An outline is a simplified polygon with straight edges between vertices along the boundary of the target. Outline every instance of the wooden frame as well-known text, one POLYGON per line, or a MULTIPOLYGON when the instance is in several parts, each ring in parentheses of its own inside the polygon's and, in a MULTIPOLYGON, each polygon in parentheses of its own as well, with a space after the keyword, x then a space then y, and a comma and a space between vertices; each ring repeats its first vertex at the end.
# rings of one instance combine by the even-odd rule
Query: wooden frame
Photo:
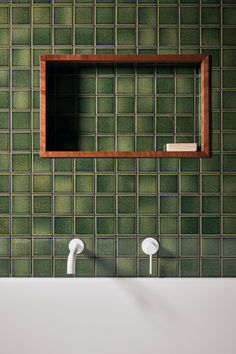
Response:
POLYGON ((40 156, 43 157, 208 157, 209 155, 209 55, 183 55, 178 55, 41 55, 40 58, 40 156), (201 151, 193 152, 189 152, 149 151, 47 151, 46 148, 46 62, 67 62, 90 63, 147 63, 194 64, 201 63, 201 151))

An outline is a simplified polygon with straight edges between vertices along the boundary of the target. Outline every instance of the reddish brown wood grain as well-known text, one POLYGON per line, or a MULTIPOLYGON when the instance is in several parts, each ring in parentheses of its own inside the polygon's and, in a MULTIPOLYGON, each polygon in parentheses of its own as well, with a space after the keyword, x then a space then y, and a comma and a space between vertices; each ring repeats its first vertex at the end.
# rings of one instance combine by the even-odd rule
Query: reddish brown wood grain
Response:
POLYGON ((209 155, 209 55, 199 55, 188 55, 41 55, 40 58, 40 156, 43 157, 208 157, 209 155), (92 63, 171 63, 201 63, 201 151, 193 152, 177 152, 155 151, 47 151, 46 147, 46 67, 46 61, 55 62, 69 62, 92 63))

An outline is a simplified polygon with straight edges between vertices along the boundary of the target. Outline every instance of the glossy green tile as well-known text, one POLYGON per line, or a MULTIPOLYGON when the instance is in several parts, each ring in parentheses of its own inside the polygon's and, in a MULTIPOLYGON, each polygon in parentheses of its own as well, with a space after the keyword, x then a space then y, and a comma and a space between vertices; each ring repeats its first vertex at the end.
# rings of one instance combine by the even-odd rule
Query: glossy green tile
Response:
POLYGON ((87 175, 80 175, 76 176, 76 192, 88 193, 92 193, 94 188, 93 176, 87 175))
POLYGON ((100 158, 96 159, 96 168, 98 172, 113 172, 114 170, 114 159, 112 158, 100 158))
POLYGON ((97 100, 97 109, 98 113, 114 113, 114 98, 112 97, 98 97, 97 100))
POLYGON ((232 154, 224 154, 223 157, 223 171, 226 172, 236 172, 236 156, 232 154))
POLYGON ((122 213, 126 214, 131 213, 135 213, 136 211, 136 198, 133 196, 118 196, 118 213, 122 213))
POLYGON ((30 210, 31 202, 30 196, 12 196, 12 213, 15 214, 29 214, 31 209, 30 210))
POLYGON ((234 101, 236 96, 235 97, 235 92, 227 91, 223 91, 223 108, 226 109, 235 109, 236 107, 236 105, 234 101))
POLYGON ((100 133, 114 133, 114 117, 98 117, 97 120, 97 132, 100 133))
POLYGON ((223 10, 223 25, 233 25, 235 24, 236 8, 234 7, 223 7, 222 12, 223 10))
POLYGON ((43 159, 37 154, 34 154, 33 157, 33 172, 50 172, 51 170, 51 159, 47 158, 43 159))
POLYGON ((139 214, 156 214, 157 210, 157 197, 155 196, 139 196, 138 205, 138 210, 139 214))
POLYGON ((55 28, 54 31, 54 45, 66 45, 70 46, 72 43, 72 29, 70 28, 55 28))
POLYGON ((91 158, 85 158, 87 159, 81 158, 77 158, 76 161, 76 171, 91 172, 92 172, 94 168, 93 163, 93 159, 91 158))
POLYGON ((33 255, 36 256, 50 256, 52 253, 52 242, 50 238, 41 238, 37 237, 39 238, 33 238, 33 255))
POLYGON ((177 238, 170 237, 172 238, 165 237, 161 237, 160 240, 160 248, 159 255, 162 257, 176 257, 177 255, 177 247, 178 245, 177 238))
POLYGON ((177 193, 178 191, 178 176, 176 175, 170 175, 172 176, 164 175, 160 175, 160 184, 159 191, 162 193, 177 193))
POLYGON ((5 214, 9 213, 9 197, 7 196, 0 196, 0 212, 1 214, 5 214))
MULTIPOLYGON (((0 28, 0 45, 9 45, 9 29, 5 28, 0 28)), ((27 42, 26 44, 28 44, 27 42)), ((15 34, 15 31, 14 32, 15 34)))
POLYGON ((0 49, 0 64, 1 66, 5 66, 9 65, 9 49, 0 49))
POLYGON ((223 259, 223 277, 235 277, 236 275, 236 259, 223 259))
POLYGON ((133 217, 118 217, 118 234, 127 235, 131 234, 135 235, 136 233, 136 219, 133 217))
POLYGON ((195 277, 199 276, 199 264, 197 259, 181 259, 181 264, 180 273, 181 277, 195 277))
POLYGON ((110 175, 98 175, 97 178, 97 192, 100 193, 114 193, 115 191, 115 176, 110 175))
POLYGON ((192 238, 181 238, 181 256, 198 256, 199 254, 199 240, 198 238, 194 238, 190 237, 192 238))
POLYGON ((5 238, 1 237, 0 240, 0 256, 9 256, 10 254, 10 238, 5 238))
POLYGON ((119 175, 118 178, 118 192, 123 193, 134 193, 136 190, 136 176, 130 175, 119 175))
POLYGON ((223 241, 223 256, 236 256, 236 239, 232 238, 224 238, 223 241))
POLYGON ((9 134, 7 133, 0 133, 0 149, 1 151, 5 151, 9 150, 9 134))
POLYGON ((1 26, 3 24, 9 24, 9 8, 7 7, 1 7, 0 22, 1 26))
POLYGON ((135 24, 135 7, 118 7, 117 10, 117 23, 120 24, 135 24))
POLYGON ((199 8, 197 7, 189 7, 185 6, 187 7, 181 7, 180 10, 180 23, 183 25, 197 25, 199 20, 199 8))
POLYGON ((71 7, 67 7, 57 6, 59 7, 54 7, 54 23, 56 24, 71 25, 72 23, 72 9, 71 7))
POLYGON ((33 201, 33 212, 36 213, 51 213, 52 207, 52 205, 51 196, 34 196, 33 201))
POLYGON ((182 175, 181 178, 181 192, 184 193, 198 193, 199 189, 199 179, 197 175, 182 175))
POLYGON ((94 219, 91 217, 77 217, 76 220, 76 234, 87 235, 91 234, 92 236, 94 232, 94 219))
POLYGON ((50 24, 51 20, 51 11, 50 7, 33 7, 33 24, 50 24))
POLYGON ((201 268, 202 275, 200 276, 205 277, 219 277, 220 275, 220 261, 217 259, 202 259, 202 270, 201 268))
POLYGON ((72 193, 73 189, 72 182, 72 176, 68 175, 54 175, 54 192, 59 193, 72 193))
POLYGON ((236 193, 236 176, 234 175, 223 175, 223 192, 226 193, 236 193))
POLYGON ((54 233, 57 234, 64 234, 62 235, 70 234, 68 235, 72 234, 73 226, 73 224, 72 217, 55 217, 54 220, 54 233))
POLYGON ((15 277, 29 277, 31 272, 30 267, 30 259, 12 259, 12 276, 15 277))
POLYGON ((202 234, 209 235, 216 235, 220 234, 220 218, 218 217, 202 217, 202 234))
POLYGON ((132 97, 117 97, 117 107, 118 113, 134 113, 134 98, 132 97))
POLYGON ((29 45, 30 43, 30 30, 27 28, 13 28, 12 31, 12 45, 29 45))
POLYGON ((180 31, 180 44, 183 45, 198 45, 199 43, 199 29, 195 28, 182 28, 180 31))
POLYGON ((33 276, 36 277, 51 277, 52 275, 52 261, 49 259, 34 259, 33 262, 33 276))
POLYGON ((30 92, 28 91, 13 91, 12 94, 12 105, 13 109, 28 109, 30 106, 30 92))
POLYGON ((114 24, 114 7, 97 7, 96 10, 96 23, 99 24, 114 24))
POLYGON ((30 8, 28 7, 13 7, 12 10, 12 24, 30 24, 30 8))
MULTIPOLYGON (((60 259, 55 259, 54 262, 54 269, 55 277, 66 277, 68 276, 66 271, 67 263, 67 259, 62 259, 58 258, 60 259)), ((76 266, 78 263, 77 261, 76 266)))
POLYGON ((220 170, 220 155, 214 155, 212 154, 210 158, 209 158, 207 162, 204 159, 202 162, 202 168, 203 172, 216 172, 220 170))
POLYGON ((231 214, 236 212, 236 197, 234 196, 224 196, 223 199, 223 213, 226 213, 231 214))
POLYGON ((201 30, 202 36, 202 45, 220 45, 220 33, 218 28, 202 28, 202 32, 201 30))
POLYGON ((117 119, 117 131, 119 134, 128 133, 134 133, 134 116, 118 116, 117 119))
POLYGON ((10 223, 9 217, 0 217, 0 234, 2 235, 6 234, 5 235, 9 234, 9 228, 10 226, 9 221, 10 223))
POLYGON ((118 256, 134 256, 136 252, 136 239, 134 238, 118 238, 118 256))
MULTIPOLYGON (((162 25, 172 24, 177 24, 178 20, 178 11, 177 7, 172 7, 168 6, 170 7, 159 7, 159 24, 162 25)), ((144 24, 148 24, 148 21, 147 23, 144 24)), ((153 10, 153 7, 152 10, 155 13, 153 10)))
MULTIPOLYGON (((79 214, 92 214, 94 211, 94 204, 93 197, 85 196, 77 196, 76 199, 76 213, 79 214)), ((72 210, 72 206, 71 204, 71 208, 72 210)), ((62 196, 61 198, 63 198, 62 196)))
POLYGON ((13 238, 12 241, 12 256, 30 256, 31 252, 31 242, 30 238, 13 238))
POLYGON ((157 77, 156 84, 157 82, 157 89, 156 87, 157 93, 167 93, 169 94, 174 93, 174 78, 170 78, 166 77, 166 78, 157 77))
POLYGON ((0 193, 5 193, 9 192, 10 184, 10 176, 8 175, 0 175, 0 193))
POLYGON ((201 10, 201 23, 205 25, 208 24, 214 24, 218 25, 220 22, 220 9, 217 7, 202 7, 201 10))
POLYGON ((169 113, 173 113, 174 105, 174 99, 171 97, 157 97, 157 113, 165 113, 163 114, 169 113))
POLYGON ((152 193, 156 194, 157 190, 157 180, 155 175, 139 175, 138 184, 138 189, 139 193, 152 193))
POLYGON ((219 213, 220 211, 220 197, 214 196, 203 196, 202 199, 202 212, 205 213, 219 213))
POLYGON ((113 214, 115 209, 114 201, 114 197, 112 196, 97 196, 96 199, 96 212, 100 214, 113 214))
POLYGON ((97 137, 97 150, 100 151, 113 151, 114 149, 114 137, 97 137))
POLYGON ((31 222, 30 221, 30 217, 12 217, 12 234, 17 235, 22 235, 20 234, 29 235, 30 233, 30 226, 31 222))
MULTIPOLYGON (((135 29, 133 28, 118 28, 117 31, 117 44, 120 45, 135 45, 135 29)), ((108 44, 112 44, 114 43, 110 43, 108 44)))
POLYGON ((93 277, 94 275, 94 260, 92 259, 77 259, 76 268, 76 276, 81 277, 93 277))
POLYGON ((0 108, 9 108, 9 92, 7 91, 1 91, 0 94, 0 108))
POLYGON ((153 151, 154 149, 154 140, 152 136, 145 136, 147 137, 142 136, 138 136, 137 139, 137 151, 153 151))
POLYGON ((199 212, 199 198, 196 196, 182 196, 181 199, 181 213, 188 214, 194 214, 199 212))
POLYGON ((178 197, 174 196, 160 196, 160 214, 176 214, 178 211, 178 197))
POLYGON ((51 45, 51 29, 49 28, 33 28, 33 44, 36 45, 51 45))
MULTIPOLYGON (((156 44, 156 37, 157 35, 156 28, 139 28, 138 31, 138 45, 144 45, 155 46, 156 44)), ((130 44, 132 44, 131 42, 130 44)))
POLYGON ((235 234, 236 230, 236 221, 235 217, 224 217, 223 220, 223 233, 226 234, 235 234))
POLYGON ((154 7, 138 7, 138 23, 139 25, 143 25, 156 26, 157 21, 156 16, 156 8, 154 7))
POLYGON ((156 277, 157 275, 157 260, 155 259, 153 259, 153 264, 152 273, 150 276, 149 271, 149 260, 147 259, 139 259, 138 262, 138 276, 141 277, 156 277))
POLYGON ((135 259, 123 258, 118 258, 117 263, 117 268, 118 276, 121 277, 129 277, 136 276, 136 270, 135 263, 135 259))
POLYGON ((33 178, 33 192, 48 192, 50 193, 52 189, 52 180, 51 175, 34 175, 33 178))
MULTIPOLYGON (((112 28, 97 28, 96 33, 96 44, 99 45, 114 45, 114 29, 112 28)), ((90 43, 82 43, 85 44, 92 44, 90 43)))
POLYGON ((98 257, 109 256, 114 256, 115 249, 115 245, 114 238, 100 238, 95 241, 97 241, 96 245, 96 249, 97 255, 98 257))
POLYGON ((217 238, 203 238, 202 241, 202 255, 205 256, 219 256, 220 250, 220 240, 217 238))
POLYGON ((5 130, 4 129, 8 130, 9 128, 9 113, 7 112, 0 112, 0 129, 1 129, 5 130))
POLYGON ((97 81, 97 93, 100 94, 113 94, 114 92, 114 79, 112 78, 98 78, 97 81))
POLYGON ((114 259, 98 258, 96 261, 96 276, 99 277, 113 277, 115 274, 115 263, 114 259))
POLYGON ((117 162, 117 169, 118 171, 127 172, 135 172, 136 170, 136 159, 134 158, 119 158, 117 162))
POLYGON ((54 213, 57 214, 71 214, 73 209, 72 204, 72 197, 68 196, 55 196, 54 199, 54 213))
POLYGON ((97 228, 97 233, 98 235, 103 234, 103 235, 110 234, 114 234, 115 229, 115 225, 114 218, 112 217, 98 217, 96 218, 97 228))
POLYGON ((7 88, 9 85, 9 71, 7 70, 1 70, 0 73, 0 87, 7 88))
POLYGON ((147 97, 137 97, 137 112, 140 113, 154 113, 154 97, 149 97, 145 96, 147 97))
POLYGON ((76 7, 75 10, 75 23, 78 24, 93 24, 93 7, 76 7))
POLYGON ((177 172, 178 168, 178 159, 174 158, 160 158, 159 160, 160 172, 177 172))
POLYGON ((30 155, 26 154, 16 154, 12 155, 12 171, 15 172, 29 172, 30 170, 31 163, 30 159, 30 155))
POLYGON ((134 78, 132 77, 118 77, 117 80, 117 93, 120 94, 133 94, 134 92, 134 78))
POLYGON ((235 37, 236 33, 235 28, 223 28, 223 44, 226 46, 235 46, 236 42, 235 37))
POLYGON ((139 158, 139 167, 138 167, 140 172, 156 172, 157 170, 157 160, 154 158, 139 158))
POLYGON ((18 150, 29 150, 30 148, 30 134, 28 133, 13 133, 12 136, 12 149, 13 151, 18 150))
POLYGON ((173 258, 162 258, 158 261, 160 262, 160 277, 175 277, 178 275, 177 260, 173 258))
POLYGON ((178 42, 178 33, 177 29, 173 28, 160 28, 159 31, 159 44, 162 46, 166 46, 173 45, 177 46, 178 42))
POLYGON ((152 77, 138 77, 137 80, 137 93, 140 94, 153 94, 154 92, 154 81, 152 77))
POLYGON ((33 65, 35 66, 39 66, 40 64, 40 55, 47 55, 51 53, 50 49, 33 49, 33 65))
POLYGON ((181 217, 181 234, 198 234, 199 230, 199 221, 198 217, 181 217))

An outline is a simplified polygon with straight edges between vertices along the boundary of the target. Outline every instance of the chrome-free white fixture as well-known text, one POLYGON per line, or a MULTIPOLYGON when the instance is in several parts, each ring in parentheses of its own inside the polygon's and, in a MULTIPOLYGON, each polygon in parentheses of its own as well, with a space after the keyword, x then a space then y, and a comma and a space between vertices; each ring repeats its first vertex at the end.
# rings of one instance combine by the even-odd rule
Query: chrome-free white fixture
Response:
POLYGON ((74 238, 76 239, 72 239, 69 244, 69 249, 70 251, 67 262, 67 274, 75 274, 75 268, 76 258, 77 254, 78 254, 82 253, 84 249, 84 244, 82 240, 74 238))
POLYGON ((192 151, 196 152, 197 150, 197 144, 195 143, 169 143, 167 144, 166 145, 166 151, 173 151, 171 152, 178 151, 192 151))
POLYGON ((157 240, 153 238, 149 237, 145 239, 144 240, 142 243, 142 249, 145 254, 149 255, 149 274, 152 274, 152 255, 158 252, 159 248, 159 244, 157 240))

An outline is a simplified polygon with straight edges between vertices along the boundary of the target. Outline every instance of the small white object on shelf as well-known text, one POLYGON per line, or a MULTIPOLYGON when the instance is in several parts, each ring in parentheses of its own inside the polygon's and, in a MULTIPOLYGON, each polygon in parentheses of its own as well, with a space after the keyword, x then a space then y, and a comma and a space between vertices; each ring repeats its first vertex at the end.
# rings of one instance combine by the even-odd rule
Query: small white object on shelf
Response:
POLYGON ((197 144, 195 143, 168 143, 170 144, 166 144, 166 151, 172 151, 170 152, 179 151, 197 151, 197 144))

